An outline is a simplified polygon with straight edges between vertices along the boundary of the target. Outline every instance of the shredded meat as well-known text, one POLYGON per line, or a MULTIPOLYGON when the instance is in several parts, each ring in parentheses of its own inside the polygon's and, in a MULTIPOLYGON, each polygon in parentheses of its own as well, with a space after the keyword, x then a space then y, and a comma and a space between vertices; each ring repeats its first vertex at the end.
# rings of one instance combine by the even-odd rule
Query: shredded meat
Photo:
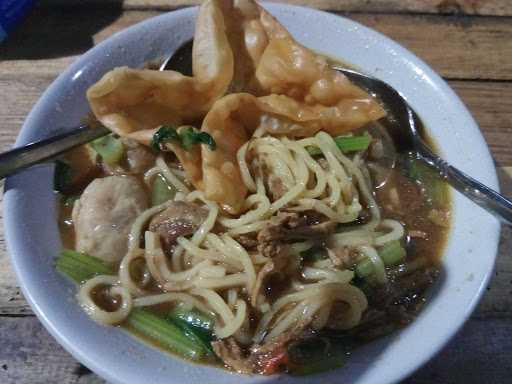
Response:
POLYGON ((211 343, 214 351, 221 360, 223 361, 225 365, 233 369, 239 373, 248 374, 252 373, 252 365, 250 361, 244 355, 242 350, 236 341, 233 337, 229 337, 229 338, 217 341, 211 343))
POLYGON ((206 218, 208 214, 206 210, 196 204, 180 201, 175 201, 170 204, 168 208, 153 218, 150 223, 149 228, 150 231, 158 233, 167 249, 174 245, 178 237, 191 235, 196 231, 206 218))
POLYGON ((266 243, 274 241, 285 241, 311 239, 317 240, 334 232, 336 226, 335 222, 328 220, 321 222, 317 215, 300 214, 296 212, 279 212, 277 217, 273 218, 269 224, 258 233, 258 241, 261 243, 266 243))
POLYGON ((241 234, 243 235, 239 235, 236 239, 244 248, 248 250, 257 248, 258 244, 258 240, 256 238, 249 235, 241 234))

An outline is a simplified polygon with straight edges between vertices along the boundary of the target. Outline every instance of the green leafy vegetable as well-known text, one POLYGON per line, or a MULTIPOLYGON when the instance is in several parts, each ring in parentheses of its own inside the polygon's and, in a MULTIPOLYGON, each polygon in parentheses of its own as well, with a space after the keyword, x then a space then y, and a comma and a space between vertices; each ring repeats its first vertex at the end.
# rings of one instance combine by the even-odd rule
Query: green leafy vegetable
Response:
POLYGON ((153 136, 151 143, 151 147, 156 151, 159 151, 163 143, 173 140, 177 142, 183 148, 188 151, 196 144, 206 144, 212 151, 216 149, 216 143, 212 136, 205 132, 202 132, 191 126, 182 126, 177 129, 173 126, 162 126, 153 136))
POLYGON ((71 250, 63 250, 57 259, 56 266, 57 271, 74 281, 75 283, 79 284, 95 276, 104 274, 109 275, 114 275, 114 270, 110 265, 99 259, 89 255, 71 250))
POLYGON ((118 163, 123 157, 125 153, 125 149, 124 145, 120 139, 115 137, 111 134, 106 136, 98 138, 90 143, 91 147, 100 155, 102 159, 106 164, 113 165, 118 163))
POLYGON ((163 126, 159 128, 157 132, 153 136, 151 142, 151 147, 156 151, 160 151, 160 146, 166 142, 173 140, 179 142, 181 141, 175 127, 170 125, 168 126, 163 126))
POLYGON ((152 199, 152 206, 159 205, 169 200, 173 199, 176 193, 175 187, 168 183, 166 179, 162 175, 158 174, 155 178, 153 184, 151 201, 152 199))
POLYGON ((186 309, 184 305, 177 305, 169 315, 169 319, 181 328, 186 332, 196 337, 198 342, 201 342, 213 357, 214 353, 210 343, 214 340, 213 329, 215 321, 213 318, 205 314, 194 308, 190 310, 186 309))
POLYGON ((215 319, 208 315, 194 308, 190 310, 186 309, 184 305, 177 305, 171 313, 170 318, 177 322, 184 322, 196 330, 207 338, 211 341, 213 338, 213 328, 215 323, 215 319))
MULTIPOLYGON (((371 137, 367 134, 359 136, 339 136, 334 138, 335 143, 340 150, 345 153, 367 150, 371 142, 371 137)), ((308 146, 306 149, 311 156, 316 156, 322 154, 321 150, 315 146, 308 146)))
POLYGON ((193 145, 201 143, 207 145, 212 150, 216 150, 216 143, 212 137, 208 133, 199 131, 195 128, 191 126, 183 126, 178 129, 179 135, 181 139, 181 143, 183 148, 187 151, 191 149, 193 145))
POLYGON ((199 360, 210 354, 210 352, 196 335, 186 331, 174 323, 158 316, 144 309, 134 308, 126 321, 126 325, 143 335, 157 342, 162 346, 186 358, 193 360, 199 360))

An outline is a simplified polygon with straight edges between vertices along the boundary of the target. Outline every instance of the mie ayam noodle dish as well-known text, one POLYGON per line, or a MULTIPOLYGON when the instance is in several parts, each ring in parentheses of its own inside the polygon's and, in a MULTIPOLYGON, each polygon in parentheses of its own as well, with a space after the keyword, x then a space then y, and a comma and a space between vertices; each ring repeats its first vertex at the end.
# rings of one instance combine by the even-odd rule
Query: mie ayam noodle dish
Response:
POLYGON ((251 0, 234 1, 207 1, 200 7, 193 46, 193 77, 174 72, 120 67, 108 72, 86 92, 96 121, 110 129, 113 133, 69 154, 56 171, 57 188, 62 192, 61 229, 66 248, 57 260, 57 269, 78 284, 78 301, 90 317, 100 324, 120 326, 177 355, 195 361, 222 365, 238 372, 271 374, 282 371, 303 375, 340 366, 351 349, 359 343, 390 332, 410 322, 424 302, 424 292, 437 276, 436 264, 447 229, 449 203, 444 185, 410 154, 397 154, 380 121, 387 113, 377 100, 329 66, 328 60, 299 44, 278 21, 251 0))

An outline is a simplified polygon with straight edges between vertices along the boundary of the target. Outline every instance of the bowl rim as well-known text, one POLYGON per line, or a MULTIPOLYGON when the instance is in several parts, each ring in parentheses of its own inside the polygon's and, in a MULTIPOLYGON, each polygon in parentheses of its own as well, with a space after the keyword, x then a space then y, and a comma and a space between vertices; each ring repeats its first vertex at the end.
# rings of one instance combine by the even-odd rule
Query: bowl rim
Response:
MULTIPOLYGON (((27 274, 21 267, 18 261, 21 256, 17 241, 16 225, 10 225, 16 221, 16 199, 12 190, 10 190, 11 178, 7 178, 5 185, 5 211, 4 220, 7 249, 21 289, 27 301, 43 325, 64 348, 76 358, 101 376, 113 382, 121 382, 116 373, 98 363, 97 358, 92 358, 83 353, 78 346, 69 343, 66 337, 59 332, 59 325, 51 322, 45 314, 45 309, 41 308, 26 285, 23 277, 27 274)), ((69 77, 87 63, 89 53, 94 50, 100 51, 109 46, 111 42, 128 31, 142 30, 143 26, 165 19, 170 14, 183 17, 194 17, 199 7, 195 6, 177 10, 153 17, 140 22, 114 34, 82 55, 51 83, 42 95, 29 114, 16 141, 15 146, 24 145, 37 135, 32 126, 44 107, 44 101, 51 93, 56 92, 69 77)), ((341 18, 355 27, 377 37, 381 41, 400 52, 407 52, 409 58, 418 66, 435 82, 437 87, 457 104, 460 112, 473 121, 474 134, 485 147, 480 153, 483 162, 492 163, 492 157, 483 137, 467 108, 444 80, 439 76, 425 63, 412 53, 384 35, 359 23, 344 17, 305 7, 285 4, 278 4, 266 3, 262 5, 272 12, 282 9, 295 9, 320 14, 324 17, 335 18, 341 18)), ((440 341, 411 366, 405 368, 394 377, 396 381, 404 379, 427 362, 445 346, 462 327, 477 305, 491 277, 497 253, 497 249, 500 232, 499 226, 496 222, 491 232, 494 236, 488 239, 489 253, 493 258, 481 281, 479 288, 472 298, 470 303, 462 314, 452 325, 448 335, 445 339, 440 341)), ((498 191, 498 180, 495 168, 486 166, 489 172, 487 184, 498 191)), ((451 231, 455 223, 453 221, 451 231)))

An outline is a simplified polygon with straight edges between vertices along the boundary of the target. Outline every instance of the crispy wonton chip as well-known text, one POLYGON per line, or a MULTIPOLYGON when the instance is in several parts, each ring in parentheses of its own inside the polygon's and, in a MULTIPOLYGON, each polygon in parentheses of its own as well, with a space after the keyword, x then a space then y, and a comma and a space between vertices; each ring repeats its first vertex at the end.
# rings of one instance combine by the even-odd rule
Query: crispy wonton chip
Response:
POLYGON ((122 136, 131 136, 136 139, 140 136, 136 132, 152 129, 163 124, 177 124, 202 118, 216 99, 224 95, 232 80, 234 63, 233 56, 226 33, 223 14, 217 1, 209 0, 201 6, 197 21, 193 51, 193 77, 189 77, 173 71, 138 70, 125 67, 117 68, 104 75, 102 79, 88 90, 87 96, 93 112, 100 122, 116 133, 122 136))
POLYGON ((309 137, 321 130, 336 135, 355 129, 384 116, 385 112, 373 97, 353 84, 342 74, 332 69, 325 58, 300 45, 277 20, 252 0, 208 0, 201 6, 196 26, 193 53, 193 77, 187 77, 172 71, 164 72, 118 68, 108 73, 87 92, 93 111, 101 122, 115 132, 147 144, 158 127, 166 123, 182 124, 204 118, 201 130, 211 134, 217 143, 217 149, 213 151, 204 146, 187 152, 175 143, 167 143, 168 148, 175 152, 184 167, 190 182, 205 192, 206 197, 219 203, 225 211, 234 214, 240 213, 247 192, 242 181, 236 159, 237 150, 247 141, 258 126, 263 126, 268 133, 297 137, 309 137))

